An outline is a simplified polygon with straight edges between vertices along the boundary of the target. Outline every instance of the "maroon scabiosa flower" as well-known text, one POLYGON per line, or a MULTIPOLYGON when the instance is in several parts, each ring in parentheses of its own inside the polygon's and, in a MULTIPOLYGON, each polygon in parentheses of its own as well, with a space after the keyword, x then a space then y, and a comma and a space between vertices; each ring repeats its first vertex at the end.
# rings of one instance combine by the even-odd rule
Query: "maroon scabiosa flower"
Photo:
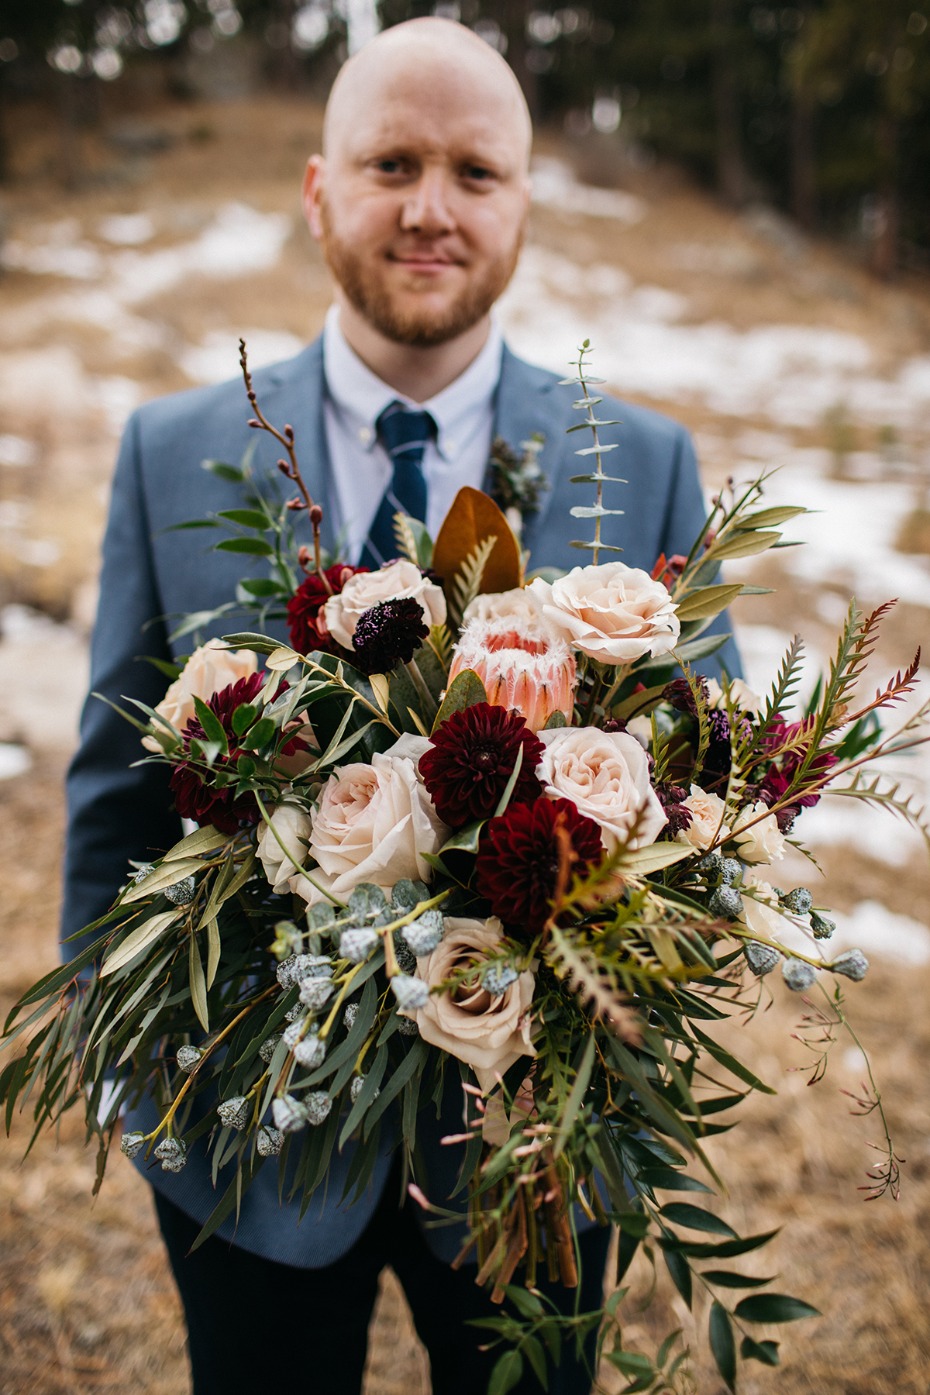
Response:
POLYGON ((655 786, 655 793, 667 817, 667 822, 660 835, 663 839, 674 840, 679 833, 690 827, 693 821, 692 812, 684 803, 689 793, 688 789, 666 782, 655 786))
POLYGON ((419 771, 440 817, 449 827, 460 828, 471 822, 492 817, 515 767, 518 752, 522 747, 522 763, 510 801, 511 805, 530 802, 542 794, 542 786, 534 771, 545 750, 543 744, 529 729, 518 711, 480 702, 450 715, 432 736, 430 748, 420 758, 419 771))
MULTIPOLYGON (((696 718, 697 714, 697 709, 693 692, 687 680, 683 678, 676 678, 667 684, 662 693, 662 698, 677 710, 696 718)), ((706 704, 709 697, 707 681, 702 675, 698 675, 697 680, 706 704)))
POLYGON ((550 914, 567 837, 572 873, 583 875, 603 859, 604 853, 599 826, 581 813, 569 799, 540 797, 530 804, 511 805, 503 815, 490 820, 482 832, 476 866, 478 888, 513 936, 532 937, 542 929, 550 914))
POLYGON ((349 578, 359 572, 366 572, 368 568, 338 564, 325 570, 323 574, 329 587, 316 571, 307 576, 287 603, 287 622, 291 644, 296 651, 306 654, 316 650, 329 653, 344 654, 341 646, 337 645, 320 622, 320 612, 331 594, 338 594, 349 578))
POLYGON ((406 597, 377 603, 360 616, 353 635, 354 656, 352 661, 364 674, 388 673, 399 665, 408 663, 430 633, 421 606, 416 599, 406 597))

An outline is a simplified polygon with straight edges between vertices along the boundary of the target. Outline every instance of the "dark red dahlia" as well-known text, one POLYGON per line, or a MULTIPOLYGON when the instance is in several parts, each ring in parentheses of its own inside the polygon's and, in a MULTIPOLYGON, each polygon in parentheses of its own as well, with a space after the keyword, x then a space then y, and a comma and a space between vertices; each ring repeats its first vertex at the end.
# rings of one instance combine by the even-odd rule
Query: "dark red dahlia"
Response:
MULTIPOLYGON (((762 779, 759 792, 761 799, 771 807, 784 798, 798 771, 808 754, 808 745, 798 739, 805 730, 811 726, 812 718, 807 718, 797 723, 788 723, 776 713, 768 725, 763 742, 765 751, 773 756, 773 763, 762 779), (794 748, 786 751, 786 745, 794 748)), ((779 826, 783 832, 789 831, 794 819, 803 807, 811 807, 818 803, 821 796, 820 790, 804 792, 803 786, 795 791, 791 804, 783 807, 777 814, 779 826)), ((817 753, 808 764, 803 778, 813 781, 822 779, 837 762, 837 757, 832 751, 825 750, 817 753)))
POLYGON ((409 662, 428 636, 429 628, 424 622, 423 609, 415 599, 407 597, 377 603, 361 615, 357 622, 352 641, 354 650, 353 664, 364 673, 389 673, 400 664, 409 662))
POLYGON ((325 570, 324 575, 329 585, 329 590, 316 571, 305 578, 289 601, 287 607, 287 620, 291 644, 298 652, 306 654, 316 650, 329 653, 343 653, 341 649, 319 624, 319 613, 331 594, 338 594, 352 575, 369 570, 364 567, 354 567, 338 564, 325 570))
POLYGON ((503 815, 491 819, 482 832, 476 866, 478 888, 513 936, 532 937, 542 929, 550 914, 564 846, 564 836, 569 837, 571 872, 582 876, 605 857, 598 825, 578 811, 572 801, 562 798, 551 800, 543 795, 530 804, 511 805, 503 815))
MULTIPOLYGON (((229 754, 219 756, 212 769, 210 784, 205 783, 202 771, 190 761, 174 766, 169 783, 179 815, 193 820, 201 825, 212 825, 225 834, 233 834, 240 828, 258 823, 259 809, 251 792, 235 797, 235 765, 242 751, 232 725, 233 715, 237 708, 254 702, 262 690, 267 675, 258 671, 212 694, 207 705, 221 722, 229 747, 229 754), (214 776, 224 777, 228 769, 229 786, 215 786, 212 782, 214 776)), ((182 730, 185 750, 189 752, 192 740, 206 741, 206 733, 198 717, 191 717, 182 730)))
POLYGON ((441 819, 453 829, 493 816, 515 767, 518 752, 522 747, 522 761, 510 804, 528 803, 542 794, 542 786, 534 771, 546 748, 526 725, 519 712, 481 702, 450 715, 433 735, 431 747, 420 758, 419 771, 441 819))

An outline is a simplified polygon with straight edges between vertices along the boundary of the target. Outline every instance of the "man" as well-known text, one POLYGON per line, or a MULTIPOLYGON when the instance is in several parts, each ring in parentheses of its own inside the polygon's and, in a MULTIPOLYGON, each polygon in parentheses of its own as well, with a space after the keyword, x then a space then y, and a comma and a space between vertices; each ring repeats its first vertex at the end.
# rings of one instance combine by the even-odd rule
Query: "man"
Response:
MULTIPOLYGON (((255 375, 260 405, 270 421, 293 424, 304 478, 325 509, 324 542, 345 538, 341 556, 352 562, 375 543, 383 501, 399 485, 378 425, 385 408, 425 407, 431 418, 417 471, 428 525, 434 530, 461 484, 483 485, 493 437, 518 445, 536 431, 546 434, 541 463, 552 485, 523 534, 536 565, 569 567, 584 559, 567 546, 573 455, 571 392, 508 353, 489 314, 519 258, 529 198, 530 121, 518 84, 501 58, 467 30, 448 21, 423 18, 385 32, 348 62, 338 77, 327 108, 322 154, 310 160, 303 190, 307 220, 333 272, 336 299, 321 339, 293 360, 255 375)), ((387 1148, 368 1195, 349 1209, 339 1205, 347 1159, 336 1160, 325 1196, 317 1195, 301 1224, 297 1206, 280 1203, 274 1166, 263 1168, 245 1197, 240 1217, 188 1258, 186 1252, 217 1199, 202 1156, 177 1175, 147 1169, 188 1321, 195 1395, 246 1391, 271 1372, 277 1382, 292 1375, 313 1392, 358 1392, 365 1358, 365 1333, 380 1269, 389 1261, 399 1274, 430 1355, 434 1395, 480 1395, 490 1368, 465 1320, 491 1311, 471 1272, 448 1268, 460 1238, 442 1230, 425 1234, 401 1201, 387 1148)), ((127 694, 155 705, 164 680, 136 655, 176 656, 190 641, 169 642, 166 616, 211 609, 233 597, 243 560, 230 553, 201 554, 171 525, 240 503, 235 488, 199 468, 206 455, 236 461, 253 444, 241 382, 149 404, 127 426, 115 479, 92 656, 92 688, 117 702, 127 694)), ((127 862, 171 845, 179 833, 160 767, 137 767, 136 733, 103 703, 91 700, 85 710, 81 746, 70 771, 65 934, 101 915, 125 875, 127 862)), ((631 564, 651 567, 658 554, 687 550, 703 515, 693 452, 680 426, 625 405, 617 435, 629 488, 614 504, 627 508, 613 535, 631 564)), ((606 1236, 595 1230, 583 1238, 582 1310, 599 1303, 606 1236)), ((549 1390, 582 1395, 590 1381, 569 1348, 549 1390)), ((427 1142, 431 1181, 442 1202, 443 1151, 427 1142)), ((274 470, 274 454, 263 436, 255 458, 274 470)), ((132 1124, 147 1131, 158 1117, 142 1107, 132 1124)))

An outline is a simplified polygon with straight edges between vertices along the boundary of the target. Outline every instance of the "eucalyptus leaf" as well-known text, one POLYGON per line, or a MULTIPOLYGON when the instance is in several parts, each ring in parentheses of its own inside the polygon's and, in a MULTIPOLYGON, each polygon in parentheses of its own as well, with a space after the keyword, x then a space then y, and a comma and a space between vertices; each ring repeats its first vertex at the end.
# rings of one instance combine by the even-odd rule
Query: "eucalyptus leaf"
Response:
POLYGON ((700 587, 692 591, 681 601, 676 603, 676 611, 679 621, 683 623, 696 620, 713 618, 742 593, 743 588, 740 583, 735 583, 700 587))
POLYGON ((718 1369, 729 1390, 734 1391, 736 1378, 736 1350, 730 1316, 720 1303, 713 1301, 709 1316, 709 1336, 712 1353, 718 1369))
POLYGON ((459 673, 447 689, 446 695, 440 707, 433 724, 432 731, 434 732, 455 712, 463 710, 480 702, 487 702, 487 693, 481 680, 474 671, 467 669, 459 673))
MULTIPOLYGON (((120 900, 121 904, 128 905, 147 898, 183 880, 187 877, 202 872, 204 868, 204 864, 200 857, 178 856, 176 860, 164 862, 144 877, 130 885, 122 894, 120 900)), ((221 835, 222 841, 226 841, 225 835, 221 835)), ((171 851, 179 852, 178 848, 171 851)))
POLYGON ((740 1354, 744 1360, 755 1360, 769 1367, 777 1367, 780 1363, 778 1343, 771 1340, 757 1341, 745 1335, 741 1343, 740 1354))
POLYGON ((819 1310, 805 1302, 787 1295, 767 1293, 752 1295, 740 1301, 735 1310, 735 1315, 742 1321, 765 1323, 782 1323, 820 1316, 819 1310))
POLYGON ((180 909, 175 909, 150 917, 134 929, 107 954, 99 971, 101 979, 109 976, 121 969, 144 950, 148 948, 173 924, 179 919, 180 909))

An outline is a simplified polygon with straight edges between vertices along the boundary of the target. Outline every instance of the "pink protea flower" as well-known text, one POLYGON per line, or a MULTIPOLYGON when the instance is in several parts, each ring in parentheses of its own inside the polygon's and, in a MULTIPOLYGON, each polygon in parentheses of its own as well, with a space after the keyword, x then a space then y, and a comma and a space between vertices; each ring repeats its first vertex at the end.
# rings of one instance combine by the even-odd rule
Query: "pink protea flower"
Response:
POLYGON ((533 618, 511 614, 498 617, 475 617, 467 622, 454 649, 448 682, 465 670, 473 670, 484 684, 489 705, 518 710, 531 731, 540 731, 555 712, 561 712, 570 724, 572 719, 576 678, 576 664, 567 644, 553 635, 545 625, 533 618))

